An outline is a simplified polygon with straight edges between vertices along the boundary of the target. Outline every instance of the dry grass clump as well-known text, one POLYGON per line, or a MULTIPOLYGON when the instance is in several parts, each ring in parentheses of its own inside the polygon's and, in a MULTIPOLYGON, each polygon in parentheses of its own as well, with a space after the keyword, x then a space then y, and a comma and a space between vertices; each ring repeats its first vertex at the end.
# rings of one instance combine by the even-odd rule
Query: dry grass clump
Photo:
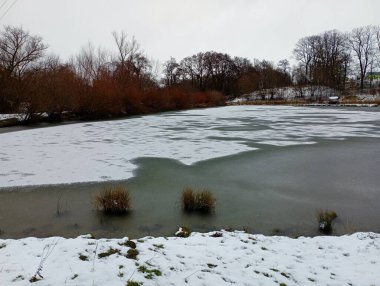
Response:
POLYGON ((195 208, 195 196, 194 192, 192 188, 187 187, 185 188, 184 189, 182 195, 182 202, 183 210, 189 212, 193 211, 195 208))
POLYGON ((208 213, 212 212, 215 208, 216 202, 216 200, 211 192, 207 190, 202 190, 195 192, 192 188, 188 187, 186 187, 183 192, 182 195, 182 204, 183 210, 187 212, 198 211, 202 213, 208 213))
POLYGON ((110 187, 106 188, 99 194, 95 198, 94 204, 97 209, 107 214, 127 214, 131 209, 131 199, 130 195, 128 191, 125 187, 121 186, 117 186, 115 187, 110 187))
POLYGON ((332 232, 332 222, 338 217, 336 212, 334 211, 320 211, 317 213, 317 217, 319 225, 319 230, 324 233, 327 234, 332 232))
POLYGON ((210 191, 202 191, 197 193, 196 194, 195 198, 196 204, 196 210, 197 210, 203 213, 208 213, 214 210, 216 202, 216 201, 213 195, 210 191))

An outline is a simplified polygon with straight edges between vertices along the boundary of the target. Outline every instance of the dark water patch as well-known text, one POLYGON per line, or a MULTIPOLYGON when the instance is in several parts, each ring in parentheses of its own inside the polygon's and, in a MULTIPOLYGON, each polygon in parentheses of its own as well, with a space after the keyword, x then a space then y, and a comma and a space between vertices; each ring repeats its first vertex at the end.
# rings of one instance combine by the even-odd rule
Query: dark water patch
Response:
POLYGON ((278 147, 262 145, 260 150, 246 152, 231 156, 204 161, 191 166, 184 165, 175 160, 159 158, 141 158, 134 161, 139 166, 133 179, 113 183, 127 186, 131 191, 133 211, 126 217, 105 216, 93 209, 93 201, 96 194, 111 183, 89 183, 53 186, 38 186, 8 189, 0 191, 0 228, 3 233, 1 238, 18 238, 28 236, 47 236, 54 235, 72 237, 82 234, 91 233, 98 237, 139 237, 147 235, 173 235, 179 226, 185 225, 196 231, 209 231, 223 228, 246 229, 254 233, 298 235, 317 235, 316 211, 327 209, 336 211, 339 217, 335 225, 335 234, 342 234, 357 231, 371 231, 380 232, 380 183, 379 168, 380 164, 379 139, 368 139, 364 138, 340 141, 320 140, 316 145, 278 147), (185 186, 211 189, 217 200, 215 213, 209 216, 194 214, 190 215, 182 213, 180 198, 182 190, 185 186))

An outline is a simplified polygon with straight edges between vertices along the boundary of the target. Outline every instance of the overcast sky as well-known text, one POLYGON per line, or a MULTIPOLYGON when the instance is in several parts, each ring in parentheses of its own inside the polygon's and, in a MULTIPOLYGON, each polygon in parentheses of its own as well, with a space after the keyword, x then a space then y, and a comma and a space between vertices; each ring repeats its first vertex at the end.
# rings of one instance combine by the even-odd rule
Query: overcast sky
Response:
POLYGON ((50 51, 59 55, 64 59, 79 52, 80 48, 90 41, 95 45, 114 49, 111 32, 124 30, 129 35, 134 35, 147 55, 163 62, 173 56, 178 60, 201 51, 215 50, 237 56, 271 60, 275 62, 284 58, 290 59, 295 43, 302 37, 334 29, 349 31, 355 27, 371 24, 380 25, 380 0, 206 0, 0 0, 0 25, 21 25, 32 33, 41 36, 50 47, 50 51))

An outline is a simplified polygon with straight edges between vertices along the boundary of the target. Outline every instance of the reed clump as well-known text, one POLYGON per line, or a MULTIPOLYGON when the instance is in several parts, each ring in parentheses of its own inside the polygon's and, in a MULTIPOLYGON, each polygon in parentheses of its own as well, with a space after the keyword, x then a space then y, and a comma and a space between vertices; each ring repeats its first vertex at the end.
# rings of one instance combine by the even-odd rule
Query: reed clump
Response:
POLYGON ((129 192, 127 188, 122 186, 116 186, 112 187, 108 187, 103 190, 100 194, 96 195, 95 199, 94 204, 97 210, 101 211, 107 214, 115 214, 120 215, 129 213, 131 210, 131 197, 129 192))
POLYGON ((212 192, 206 189, 202 189, 195 192, 191 187, 187 187, 183 190, 181 199, 182 203, 182 207, 185 212, 191 212, 195 211, 206 214, 214 211, 216 204, 216 200, 212 192))
POLYGON ((334 211, 318 211, 317 216, 319 227, 320 232, 327 234, 331 233, 333 229, 332 224, 332 223, 338 216, 336 212, 334 211))

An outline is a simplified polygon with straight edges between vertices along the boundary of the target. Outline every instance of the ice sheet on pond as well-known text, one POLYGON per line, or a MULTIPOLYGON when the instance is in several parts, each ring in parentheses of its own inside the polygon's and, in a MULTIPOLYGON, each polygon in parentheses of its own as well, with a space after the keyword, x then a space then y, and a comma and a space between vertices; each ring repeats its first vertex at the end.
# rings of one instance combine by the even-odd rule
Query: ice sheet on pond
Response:
POLYGON ((321 139, 331 139, 340 140, 352 137, 380 137, 380 112, 369 111, 282 106, 278 107, 258 106, 234 106, 217 108, 192 110, 110 121, 83 123, 36 129, 0 134, 0 187, 31 185, 118 180, 131 178, 136 167, 135 159, 143 157, 158 157, 174 159, 189 165, 205 160, 236 154, 241 152, 255 150, 255 146, 271 145, 282 146, 312 144, 321 139))

